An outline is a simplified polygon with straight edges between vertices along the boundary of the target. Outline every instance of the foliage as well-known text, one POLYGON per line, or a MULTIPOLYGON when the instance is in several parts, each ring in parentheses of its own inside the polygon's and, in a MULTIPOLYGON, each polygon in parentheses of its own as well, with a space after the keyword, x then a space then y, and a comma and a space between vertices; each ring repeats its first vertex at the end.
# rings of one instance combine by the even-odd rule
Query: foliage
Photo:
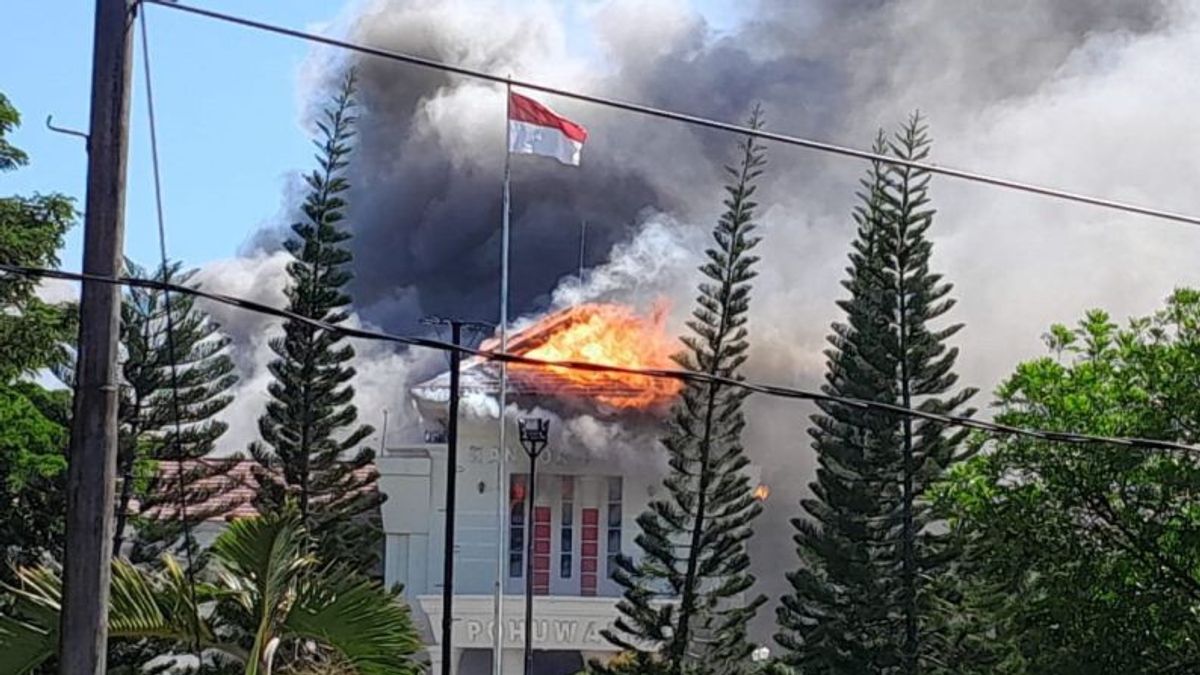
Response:
MULTIPOLYGON (((940 493, 940 503, 958 532, 970 542, 970 555, 980 563, 966 590, 989 601, 982 626, 1011 649, 1028 673, 1157 673, 1194 671, 1200 661, 1200 631, 1194 619, 1200 608, 1200 467, 1196 455, 1099 444, 1080 446, 1008 437, 987 442, 984 452, 954 471, 940 493)), ((1162 311, 1119 328, 1103 311, 1090 311, 1075 329, 1055 325, 1045 339, 1053 355, 1022 363, 997 391, 1000 423, 1111 436, 1139 436, 1195 444, 1200 426, 1200 293, 1186 289, 1174 292, 1162 311)))
POLYGON ((60 558, 64 534, 65 494, 63 486, 66 464, 64 449, 67 438, 65 426, 69 396, 65 391, 51 392, 27 381, 0 386, 0 505, 0 579, 6 579, 12 566, 37 563, 45 556, 60 558))
MULTIPOLYGON (((397 590, 390 591, 338 563, 324 564, 308 550, 307 535, 295 513, 237 520, 213 544, 209 567, 193 590, 181 565, 168 553, 159 568, 151 572, 119 559, 114 561, 108 632, 112 640, 158 640, 174 645, 174 654, 190 653, 197 643, 208 663, 239 663, 245 675, 269 675, 276 661, 304 662, 310 652, 339 663, 350 673, 361 675, 400 675, 423 672, 415 658, 423 647, 397 590)), ((61 580, 55 567, 20 568, 18 584, 5 587, 14 608, 0 617, 0 673, 27 673, 55 653, 61 597, 61 580)))
MULTIPOLYGON (((354 390, 349 384, 356 371, 347 364, 355 357, 353 347, 342 343, 342 337, 293 320, 284 323, 284 336, 269 343, 278 358, 269 365, 274 380, 268 387, 271 399, 258 423, 262 441, 251 446, 250 453, 261 467, 257 474, 261 489, 257 503, 260 510, 279 510, 289 499, 296 499, 305 523, 327 553, 350 556, 358 569, 373 569, 380 554, 378 508, 382 498, 374 488, 378 474, 365 471, 374 458, 373 451, 359 445, 374 430, 368 425, 356 425, 357 411, 353 404, 354 390)), ((350 280, 351 253, 342 245, 350 236, 340 224, 346 204, 342 195, 350 187, 343 173, 349 161, 354 122, 354 77, 352 72, 318 126, 321 132, 319 167, 305 178, 310 190, 303 205, 304 220, 291 226, 294 234, 284 245, 293 258, 287 269, 292 282, 287 291, 288 309, 303 316, 335 324, 345 321, 351 299, 342 289, 350 280)))
POLYGON ((20 125, 20 114, 4 94, 0 91, 0 171, 8 171, 24 165, 28 162, 27 154, 10 144, 5 137, 15 128, 20 125))
MULTIPOLYGON (((672 412, 668 434, 663 440, 672 470, 664 481, 668 498, 654 501, 638 519, 641 560, 620 557, 612 579, 624 589, 614 630, 605 631, 607 640, 633 653, 638 672, 737 674, 747 668, 753 646, 746 638, 747 625, 766 598, 748 595, 754 582, 745 543, 753 533, 749 526, 762 510, 743 470, 748 463, 740 439, 745 423, 741 408, 747 392, 689 382, 672 412)), ((749 252, 761 241, 754 233, 756 182, 765 163, 765 151, 752 136, 741 142, 739 166, 726 168, 732 181, 726 188, 725 211, 712 232, 715 245, 706 251, 707 262, 699 269, 708 280, 700 284, 696 308, 688 325, 692 334, 682 338, 687 349, 676 360, 683 369, 737 379, 748 348, 747 313, 756 257, 749 252)), ((762 124, 757 107, 749 122, 755 129, 762 124)))
POLYGON ((797 671, 781 661, 773 660, 768 662, 757 672, 761 675, 797 675, 797 671))
MULTIPOLYGON (((134 563, 156 560, 165 549, 186 545, 181 540, 185 517, 190 527, 222 514, 213 481, 228 473, 233 460, 209 458, 214 445, 229 425, 213 418, 233 400, 228 392, 238 380, 228 350, 229 339, 219 332, 219 328, 194 302, 194 297, 178 294, 168 296, 157 289, 130 288, 125 294, 121 307, 122 376, 123 382, 119 410, 118 491, 114 550, 120 551, 126 536, 127 516, 134 511, 135 532, 129 554, 134 563), (171 312, 172 332, 168 337, 167 312, 171 312), (176 438, 175 427, 177 410, 180 433, 176 438), (170 462, 169 470, 163 470, 162 461, 170 462)), ((180 264, 173 263, 154 272, 154 280, 186 285, 196 272, 180 273, 180 264)), ((127 263, 128 274, 141 277, 146 272, 132 263, 127 263)))
MULTIPOLYGON (((72 306, 47 303, 37 296, 37 282, 29 278, 0 274, 0 580, 8 578, 12 564, 28 564, 60 553, 63 538, 65 446, 70 403, 68 392, 49 390, 25 380, 43 370, 61 364, 68 355, 65 344, 74 337, 76 322, 72 306)), ((52 268, 58 265, 57 252, 76 215, 72 200, 60 194, 0 197, 0 263, 52 268)), ((27 155, 4 138, 20 122, 19 114, 4 95, 0 93, 0 171, 14 170, 28 163, 27 155)))
MULTIPOLYGON (((937 661, 939 640, 932 635, 935 580, 949 569, 945 536, 935 534, 927 501, 929 486, 959 458, 962 434, 946 433, 939 425, 823 400, 809 432, 818 457, 817 479, 811 486, 813 496, 800 503, 808 517, 793 519, 800 567, 787 575, 791 588, 778 611, 782 660, 806 673, 915 672, 919 648, 928 660, 937 661)), ((934 328, 931 324, 953 307, 949 285, 929 269, 932 246, 926 235, 935 214, 928 206, 928 173, 920 170, 877 162, 868 170, 854 215, 857 231, 844 284, 851 297, 838 303, 847 320, 833 325, 823 393, 918 408, 931 413, 956 414, 974 390, 955 390, 953 367, 958 351, 945 344, 962 325, 934 328)), ((890 142, 881 132, 874 151, 913 161, 925 161, 930 147, 923 122, 915 115, 890 142)))
MULTIPOLYGON (((5 275, 0 280, 0 342, 0 382, 8 382, 22 375, 30 375, 66 357, 63 346, 65 339, 73 334, 75 328, 74 313, 69 306, 57 306, 42 301, 36 294, 37 282, 31 278, 5 275)), ((73 200, 57 193, 46 195, 0 197, 0 263, 50 268, 59 266, 57 251, 63 246, 65 234, 76 216, 73 200)), ((13 170, 28 163, 26 155, 6 141, 4 136, 19 123, 19 115, 4 96, 0 93, 0 171, 13 170)))
MULTIPOLYGON (((201 552, 190 532, 200 523, 220 516, 229 507, 215 497, 228 485, 222 479, 237 459, 207 457, 228 425, 212 418, 233 400, 227 393, 237 380, 227 349, 229 341, 203 311, 196 307, 192 296, 165 293, 161 290, 129 287, 122 296, 120 369, 122 382, 118 410, 118 447, 113 550, 138 564, 156 561, 166 549, 183 556, 185 566, 192 567, 201 552), (176 403, 180 434, 176 438, 176 403), (168 308, 172 330, 168 333, 168 308)), ((114 644, 108 654, 109 668, 129 667, 147 675, 167 670, 147 665, 163 650, 157 640, 114 644)), ((172 263, 155 271, 154 280, 167 283, 187 284, 195 272, 180 273, 180 264, 172 263)), ((147 272, 127 259, 126 275, 143 278, 147 272)), ((70 371, 59 376, 73 379, 70 371)))

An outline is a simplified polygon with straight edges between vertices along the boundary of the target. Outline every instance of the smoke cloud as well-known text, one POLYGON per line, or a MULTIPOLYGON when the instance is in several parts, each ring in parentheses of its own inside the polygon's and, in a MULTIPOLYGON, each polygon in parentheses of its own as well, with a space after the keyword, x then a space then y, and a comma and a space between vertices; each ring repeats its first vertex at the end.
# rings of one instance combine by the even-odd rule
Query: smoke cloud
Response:
MULTIPOLYGON (((719 33, 687 2, 606 2, 569 10, 560 4, 411 0, 376 0, 358 5, 337 24, 353 40, 556 85, 732 121, 742 120, 755 101, 765 105, 768 129, 867 146, 880 126, 890 130, 918 108, 931 123, 935 162, 1190 212, 1200 212, 1200 196, 1191 184, 1200 167, 1200 133, 1191 111, 1200 91, 1193 64, 1200 51, 1200 23, 1194 10, 1170 0, 1029 0, 1021 3, 941 2, 934 0, 759 0, 742 25, 719 33)), ((411 333, 424 313, 496 320, 504 101, 500 88, 368 57, 335 57, 316 51, 302 84, 315 106, 347 65, 358 68, 362 111, 350 196, 358 321, 411 333)), ((722 207, 721 165, 733 159, 734 137, 546 96, 549 105, 588 126, 591 134, 578 170, 523 156, 513 159, 513 313, 517 316, 596 297, 642 302, 661 294, 673 300, 675 327, 690 309, 707 232, 722 207), (580 222, 587 220, 586 275, 577 279, 580 222)), ((1042 353, 1039 337, 1052 321, 1073 321, 1087 307, 1104 306, 1118 316, 1147 313, 1176 285, 1200 283, 1193 255, 1200 233, 1187 227, 939 178, 933 183, 935 267, 954 283, 959 305, 949 316, 968 325, 958 336, 963 382, 984 389, 977 406, 1018 360, 1042 353)), ((828 325, 836 319, 861 163, 773 145, 759 196, 764 241, 751 309, 751 378, 812 388, 820 384, 828 325)), ((756 398, 750 403, 747 448, 775 484, 751 555, 762 561, 791 560, 789 519, 813 474, 805 418, 794 403, 756 398)), ((360 409, 402 409, 403 377, 427 374, 442 361, 360 347, 360 409)), ((255 239, 268 252, 211 266, 204 278, 208 287, 227 292, 276 293, 283 285, 281 254, 269 252, 275 232, 255 239)), ((263 388, 264 327, 231 315, 219 317, 241 342, 247 392, 263 388)), ((621 433, 582 419, 563 423, 582 442, 621 433)), ((777 597, 782 582, 776 564, 759 572, 762 591, 777 597)), ((235 435, 252 434, 252 425, 235 424, 235 435)))

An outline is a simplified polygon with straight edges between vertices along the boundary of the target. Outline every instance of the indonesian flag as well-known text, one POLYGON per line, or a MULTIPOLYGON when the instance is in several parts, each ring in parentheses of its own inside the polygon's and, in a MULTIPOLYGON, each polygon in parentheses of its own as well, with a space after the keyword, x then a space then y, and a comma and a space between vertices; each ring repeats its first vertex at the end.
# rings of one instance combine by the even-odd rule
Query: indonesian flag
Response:
POLYGON ((588 133, 585 128, 557 114, 547 107, 527 97, 510 92, 508 111, 509 135, 509 153, 530 154, 552 157, 565 164, 576 166, 580 164, 582 147, 588 133))

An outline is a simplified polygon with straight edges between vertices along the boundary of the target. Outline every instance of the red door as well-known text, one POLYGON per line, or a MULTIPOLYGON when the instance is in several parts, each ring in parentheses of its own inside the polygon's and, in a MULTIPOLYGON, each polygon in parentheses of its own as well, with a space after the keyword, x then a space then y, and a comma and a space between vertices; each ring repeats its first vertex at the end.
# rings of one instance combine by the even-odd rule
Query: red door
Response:
POLYGON ((597 592, 598 576, 597 578, 598 562, 598 518, 599 510, 595 508, 583 508, 582 513, 582 535, 581 540, 580 573, 581 585, 580 592, 582 596, 595 596, 597 592))
POLYGON ((537 595, 545 595, 549 594, 550 575, 551 541, 551 510, 549 506, 536 506, 534 510, 533 541, 533 593, 537 595))

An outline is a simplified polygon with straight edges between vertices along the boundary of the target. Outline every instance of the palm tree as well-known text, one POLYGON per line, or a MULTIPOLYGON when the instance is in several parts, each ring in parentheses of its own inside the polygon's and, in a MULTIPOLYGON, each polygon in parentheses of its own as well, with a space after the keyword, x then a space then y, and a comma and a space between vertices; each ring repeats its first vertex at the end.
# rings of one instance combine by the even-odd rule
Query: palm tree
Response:
MULTIPOLYGON (((113 562, 108 634, 112 640, 154 640, 164 643, 167 654, 200 653, 206 662, 243 665, 245 675, 270 675, 276 659, 303 668, 318 661, 339 672, 360 675, 404 675, 424 672, 424 665, 416 659, 423 646, 397 590, 389 590, 340 564, 323 564, 309 552, 310 540, 296 513, 235 520, 213 543, 210 559, 194 585, 176 559, 166 554, 159 569, 150 572, 119 559, 113 562)), ((27 674, 56 653, 62 584, 57 568, 43 567, 17 569, 18 584, 4 587, 7 597, 0 596, 0 673, 27 674)))

